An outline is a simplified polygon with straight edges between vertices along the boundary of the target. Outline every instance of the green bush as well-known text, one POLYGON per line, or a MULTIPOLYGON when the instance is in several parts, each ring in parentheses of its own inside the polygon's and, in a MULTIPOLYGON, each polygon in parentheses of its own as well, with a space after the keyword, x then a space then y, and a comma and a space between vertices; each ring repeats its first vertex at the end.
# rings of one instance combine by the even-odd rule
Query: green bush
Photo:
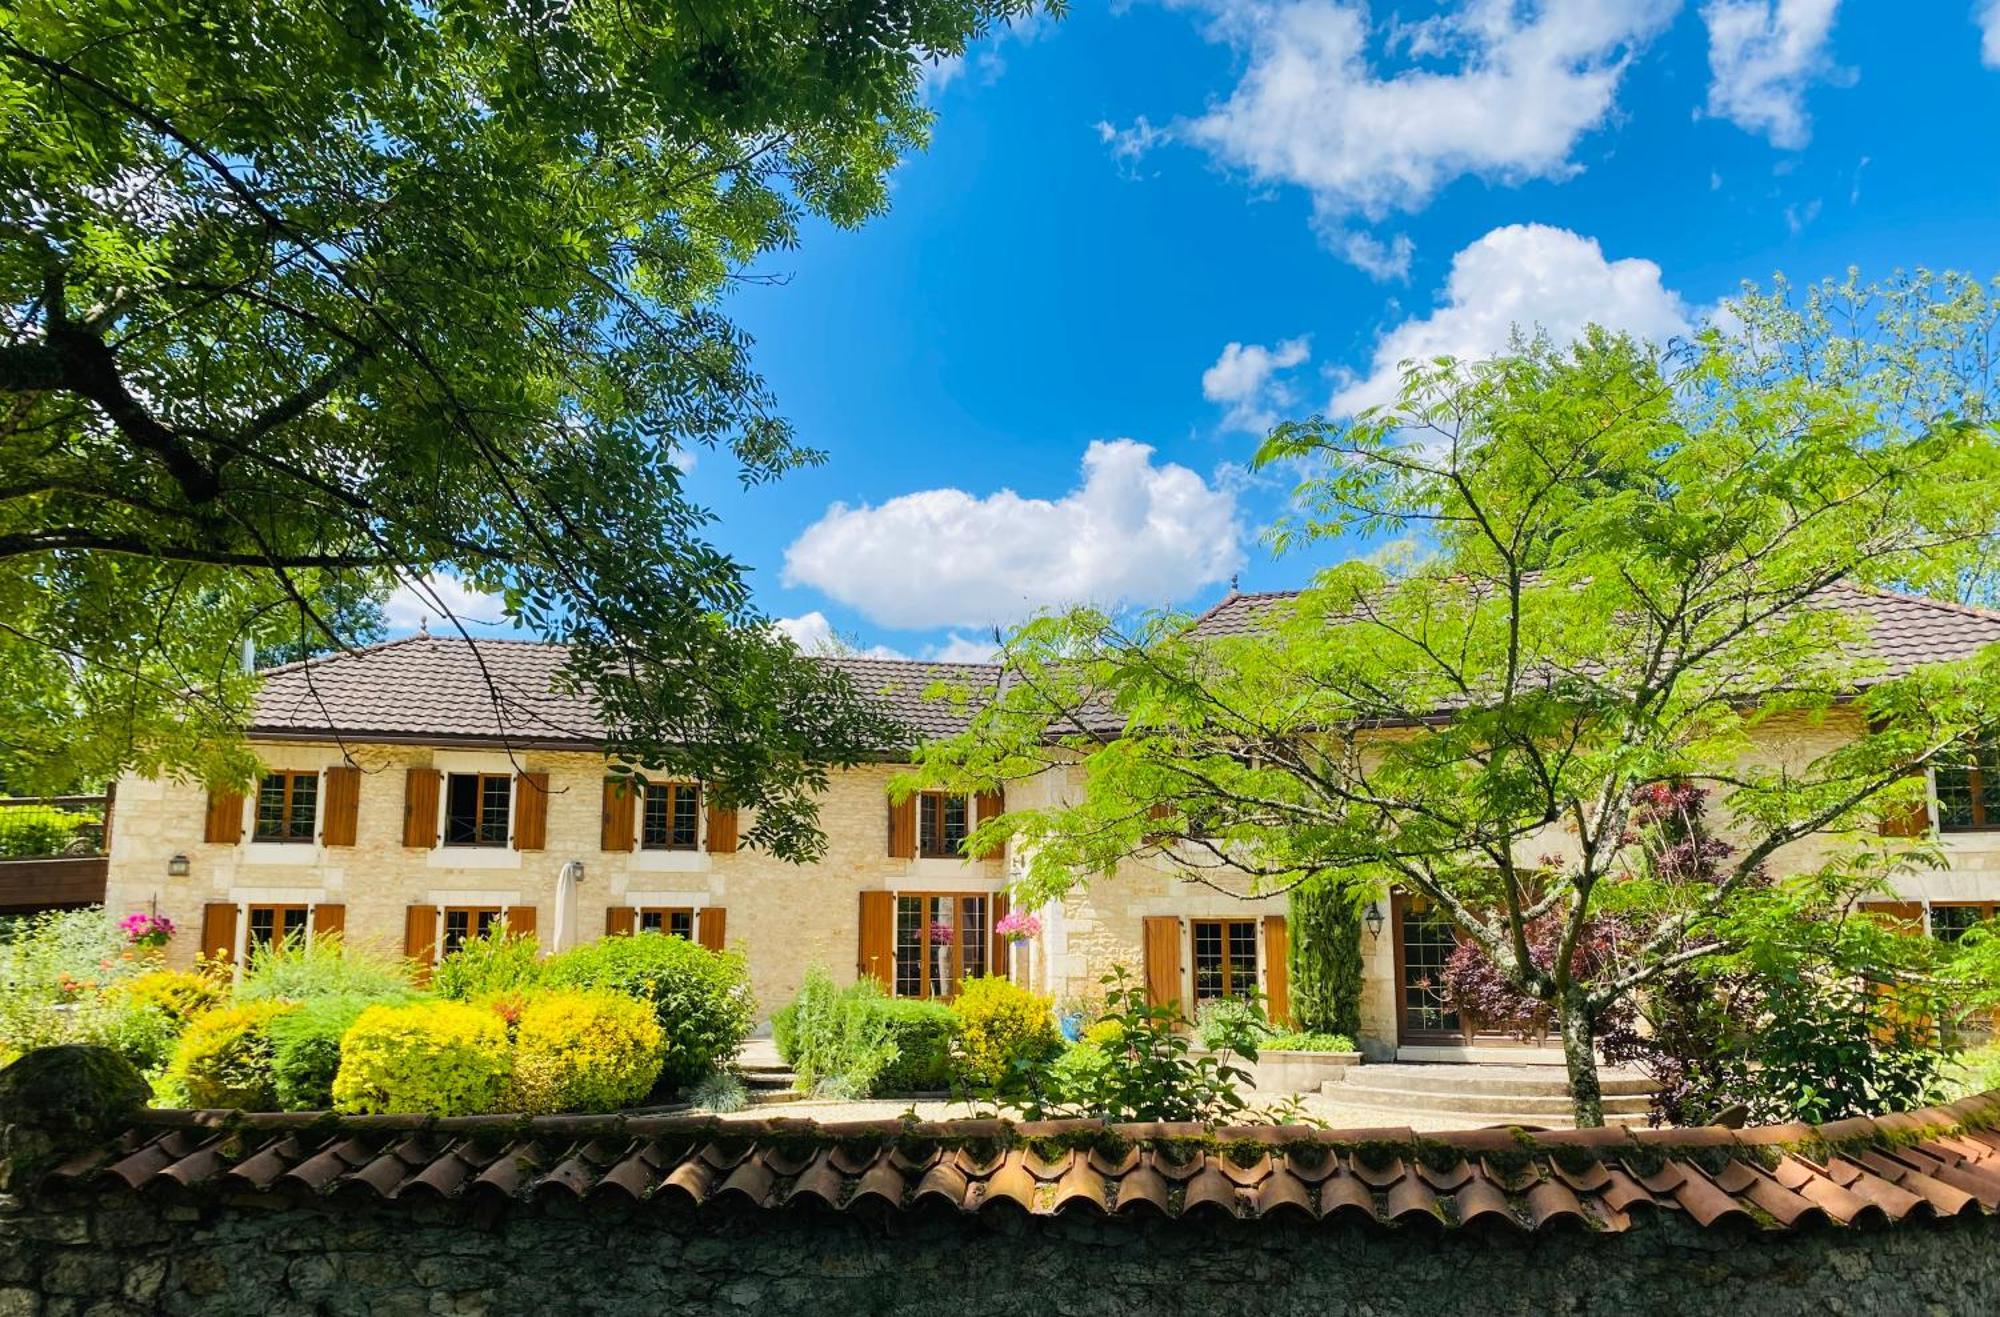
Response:
POLYGON ((322 997, 390 999, 407 999, 415 990, 404 962, 346 942, 337 932, 319 933, 303 943, 297 940, 253 948, 235 993, 237 1001, 276 1000, 300 1002, 322 997))
POLYGON ((271 1027, 278 1018, 299 1008, 290 1002, 260 1001, 214 1010, 195 1019, 179 1039, 161 1083, 162 1095, 171 1101, 197 1108, 230 1108, 264 1112, 277 1106, 271 1027))
POLYGON ((18 1052, 75 1042, 113 1046, 143 1071, 160 1065, 160 1013, 150 1006, 125 999, 119 990, 123 984, 157 967, 157 957, 132 955, 122 932, 101 907, 48 913, 9 922, 0 945, 0 1048, 18 1052))
POLYGON ((2000 1042, 1990 1042, 1983 1046, 1958 1055, 1949 1083, 1947 1095, 1954 1099, 2000 1089, 2000 1042))
POLYGON ((514 1032, 514 1065, 505 1103, 510 1109, 536 1114, 570 1111, 607 1112, 637 1103, 652 1089, 661 1069, 663 1032, 649 1004, 619 993, 603 990, 565 990, 529 996, 522 1008, 514 1032))
POLYGON ((225 980, 212 974, 161 969, 144 973, 116 984, 113 992, 134 1005, 154 1007, 163 1013, 177 1030, 182 1029, 196 1017, 222 1005, 230 996, 230 984, 225 980))
POLYGON ((773 1045, 781 1060, 788 1066, 794 1066, 796 1062, 796 1032, 795 1028, 796 1008, 794 1004, 787 1004, 772 1015, 772 1033, 773 1045))
POLYGON ((1261 1042, 1262 1049, 1269 1051, 1292 1051, 1329 1053, 1356 1051, 1354 1041, 1347 1035, 1309 1032, 1287 1032, 1270 1036, 1261 1042))
POLYGON ((380 1003, 374 999, 353 997, 317 997, 274 1019, 269 1026, 275 1105, 284 1110, 325 1111, 333 1106, 332 1088, 341 1058, 341 1038, 367 1008, 380 1003))
POLYGON ((544 962, 542 976, 545 986, 607 988, 651 1003, 664 1035, 660 1082, 678 1092, 731 1059, 751 1030, 755 1007, 742 954, 711 951, 682 938, 645 932, 609 937, 574 948, 544 962))
POLYGON ((512 935, 501 925, 485 935, 467 939, 435 967, 430 988, 441 997, 456 1000, 470 1000, 491 995, 524 993, 540 985, 542 965, 535 936, 531 934, 512 935))
POLYGON ((1054 1056, 1062 1044, 1053 1016, 1051 1001, 1005 979, 991 976, 966 981, 952 1005, 961 1025, 955 1054, 957 1078, 977 1090, 993 1090, 1005 1084, 1023 1067, 1042 1064, 1054 1056))
POLYGON ((495 1012, 458 1002, 426 1001, 402 1005, 373 1005, 363 1011, 340 1041, 340 1062, 331 1091, 335 1110, 351 1113, 420 1113, 442 1115, 476 1114, 494 1110, 510 1073, 511 1057, 505 1025, 495 1012))
POLYGON ((957 1014, 938 1002, 888 998, 874 979, 868 977, 844 989, 836 987, 825 970, 816 966, 808 972, 798 998, 787 1008, 791 1063, 805 1088, 831 1096, 856 1099, 894 1092, 931 1091, 947 1087, 951 1072, 951 1050, 959 1025, 957 1014))
POLYGON ((1353 1036, 1359 1032, 1362 983, 1362 912, 1335 874, 1313 877, 1290 892, 1287 928, 1287 964, 1291 1021, 1302 1032, 1353 1036))
POLYGON ((53 806, 29 806, 0 807, 0 859, 54 857, 75 853, 96 853, 101 820, 92 814, 68 811, 53 806))
POLYGON ((1224 998, 1203 1003, 1198 1010, 1196 1032, 1202 1047, 1215 1052, 1231 1052, 1255 1060, 1258 1048, 1270 1028, 1263 1011, 1255 999, 1224 998))

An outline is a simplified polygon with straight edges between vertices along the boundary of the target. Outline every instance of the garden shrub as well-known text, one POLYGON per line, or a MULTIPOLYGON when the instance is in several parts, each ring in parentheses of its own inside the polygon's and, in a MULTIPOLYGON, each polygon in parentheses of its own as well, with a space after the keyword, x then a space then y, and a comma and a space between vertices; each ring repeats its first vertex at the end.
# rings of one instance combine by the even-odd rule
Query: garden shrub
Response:
POLYGON ((74 853, 87 854, 97 852, 102 820, 93 814, 64 810, 53 806, 17 805, 0 810, 0 859, 58 857, 74 853))
POLYGON ((803 1087, 831 1096, 856 1099, 892 1092, 930 1091, 946 1087, 950 1081, 952 1044, 958 1029, 958 1017, 949 1007, 935 1002, 887 997, 875 980, 867 977, 846 988, 837 988, 824 968, 810 968, 797 998, 788 1008, 792 1064, 803 1087))
POLYGON ((726 1114, 742 1110, 749 1105, 748 1091, 742 1079, 734 1073, 718 1069, 691 1086, 688 1092, 689 1103, 694 1109, 720 1114, 726 1114))
POLYGON ((991 976, 966 981, 951 1006, 960 1021, 956 1055, 957 1076, 962 1082, 980 1090, 995 1089, 1007 1081, 1022 1067, 1040 1064, 1055 1056, 1062 1042, 1052 1014, 1052 1002, 1004 978, 991 976))
POLYGON ((269 1026, 272 1050, 273 1089, 277 1107, 287 1110, 323 1111, 333 1107, 332 1089, 341 1058, 341 1038, 368 1007, 381 1003, 374 999, 357 997, 318 997, 301 1004, 299 1008, 276 1017, 269 1026))
POLYGON ((254 947, 234 993, 238 1001, 270 1000, 303 1001, 322 997, 396 999, 408 997, 415 991, 404 962, 347 942, 336 932, 318 933, 308 941, 254 947))
POLYGON ((952 1007, 933 1001, 891 998, 879 995, 857 1022, 864 1054, 884 1058, 867 1086, 869 1096, 943 1090, 949 1086, 952 1074, 952 1049, 962 1023, 952 1007))
POLYGON ((514 1035, 514 1065, 505 1106, 534 1115, 569 1111, 604 1112, 635 1104, 651 1090, 661 1070, 663 1032, 649 1004, 609 990, 564 990, 529 996, 521 1009, 514 1035))
POLYGON ((540 984, 542 964, 534 934, 510 934, 501 924, 484 935, 467 939, 435 967, 430 985, 435 994, 448 999, 471 1000, 495 994, 525 993, 540 984))
POLYGON ((183 1028, 197 1016, 221 1006, 229 997, 229 984, 215 976, 203 973, 162 969, 142 973, 117 985, 117 993, 132 1004, 158 1009, 177 1030, 183 1028))
POLYGON ((280 1017, 299 1008, 290 1002, 258 1001, 213 1010, 195 1019, 180 1037, 162 1081, 163 1097, 196 1108, 231 1108, 255 1111, 275 1109, 276 1099, 271 1026, 280 1017))
POLYGON ((1234 1053, 1255 1061, 1263 1037, 1271 1030, 1260 1005, 1253 999, 1223 998, 1202 1003, 1197 1014, 1196 1033, 1201 1045, 1210 1051, 1234 1053))
POLYGON ((46 913, 8 923, 0 943, 0 1046, 18 1053, 41 1047, 72 1043, 101 1044, 118 1050, 143 1071, 161 1064, 161 1042, 171 1045, 171 1029, 161 1038, 164 1017, 152 1007, 124 1000, 115 988, 159 965, 157 955, 135 951, 115 923, 100 906, 82 910, 46 913))
POLYGON ((782 1061, 788 1066, 794 1065, 796 1058, 796 1006, 788 1003, 772 1015, 772 1036, 774 1048, 782 1061))
POLYGON ((1326 1053, 1349 1052, 1357 1050, 1353 1039, 1347 1035, 1300 1031, 1275 1034, 1263 1040, 1262 1049, 1268 1051, 1290 1051, 1326 1053))
POLYGON ((350 1113, 424 1113, 442 1115, 476 1114, 494 1110, 509 1075, 511 1056, 504 1024, 495 1012, 459 1002, 424 1001, 401 1005, 372 1005, 362 1012, 340 1041, 340 1061, 331 1092, 335 1110, 350 1113))
POLYGON ((1351 1036, 1359 1032, 1363 969, 1361 948, 1362 912, 1334 874, 1322 874, 1294 887, 1289 896, 1287 931, 1287 971, 1290 1018, 1301 1032, 1351 1036))
POLYGON ((652 932, 604 938, 575 948, 544 962, 542 978, 546 987, 604 987, 651 1003, 664 1035, 660 1082, 678 1092, 732 1058, 750 1032, 756 1010, 741 953, 711 951, 685 939, 652 932))

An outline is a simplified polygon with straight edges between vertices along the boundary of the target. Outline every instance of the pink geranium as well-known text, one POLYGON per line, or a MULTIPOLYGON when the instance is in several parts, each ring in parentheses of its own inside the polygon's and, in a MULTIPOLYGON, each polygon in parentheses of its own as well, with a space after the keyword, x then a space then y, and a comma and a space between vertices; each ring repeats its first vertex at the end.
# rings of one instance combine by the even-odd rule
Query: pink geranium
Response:
POLYGON ((1009 941, 1015 942, 1027 940, 1038 936, 1041 930, 1038 919, 1031 913, 1016 911, 1009 913, 998 920, 995 925, 995 932, 1009 941))
POLYGON ((130 945, 137 947, 162 947, 174 935, 175 928, 171 920, 164 916, 140 912, 129 915, 121 921, 120 928, 130 945))
POLYGON ((936 922, 929 925, 926 931, 927 941, 935 945, 950 945, 954 940, 954 931, 952 925, 942 922, 936 922))

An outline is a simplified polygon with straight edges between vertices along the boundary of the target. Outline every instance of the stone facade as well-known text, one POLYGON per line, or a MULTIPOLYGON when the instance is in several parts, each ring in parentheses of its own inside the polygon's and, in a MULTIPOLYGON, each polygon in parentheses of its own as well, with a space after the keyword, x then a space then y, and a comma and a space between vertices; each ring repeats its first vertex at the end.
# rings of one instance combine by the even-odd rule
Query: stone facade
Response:
POLYGON ((1281 1217, 1110 1218, 1081 1209, 1048 1219, 1011 1212, 777 1210, 542 1198, 533 1203, 145 1195, 117 1191, 0 1199, 0 1313, 10 1317, 115 1317, 142 1313, 235 1315, 644 1314, 1191 1314, 1224 1311, 1488 1317, 1550 1313, 1667 1316, 1720 1304, 1737 1314, 1989 1314, 2000 1309, 2000 1219, 1985 1216, 1887 1226, 1774 1232, 1694 1225, 1683 1213, 1650 1213, 1625 1233, 1523 1232, 1511 1226, 1391 1229, 1281 1217))

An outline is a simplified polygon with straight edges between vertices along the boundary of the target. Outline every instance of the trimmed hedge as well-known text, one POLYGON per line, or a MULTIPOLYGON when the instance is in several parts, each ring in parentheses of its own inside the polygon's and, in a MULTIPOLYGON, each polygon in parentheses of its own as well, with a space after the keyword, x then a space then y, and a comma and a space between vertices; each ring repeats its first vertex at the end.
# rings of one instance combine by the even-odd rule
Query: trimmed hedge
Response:
POLYGON ((374 1005, 363 1011, 341 1040, 339 1067, 330 1092, 336 1110, 348 1113, 423 1113, 441 1115, 479 1114, 494 1111, 511 1069, 509 1041, 503 1019, 493 1011, 456 1002, 428 1001, 396 1006, 374 1005))
POLYGON ((505 1104, 511 1109, 536 1114, 570 1111, 607 1112, 636 1103, 652 1089, 662 1066, 663 1031, 648 1004, 614 992, 566 990, 530 996, 520 1010, 515 1036, 514 1066, 505 1104))
POLYGON ((608 989, 651 1002, 663 1035, 660 1083, 676 1091, 692 1085, 733 1058, 752 1028, 755 1006, 743 957, 737 952, 713 952, 685 939, 653 932, 608 937, 567 951, 543 963, 542 980, 546 986, 608 989))
POLYGON ((195 1108, 270 1110, 277 1104, 271 1026, 278 1018, 298 1009, 292 1002, 262 1001, 211 1011, 194 1019, 179 1038, 161 1084, 166 1094, 195 1108))
POLYGON ((953 1046, 959 1030, 959 1017, 947 1006, 932 1001, 888 998, 873 979, 864 979, 846 988, 837 988, 824 968, 811 968, 797 998, 774 1019, 774 1035, 782 1035, 779 1052, 797 1072, 804 1087, 837 1097, 860 1098, 890 1093, 939 1090, 950 1084, 953 1046))

